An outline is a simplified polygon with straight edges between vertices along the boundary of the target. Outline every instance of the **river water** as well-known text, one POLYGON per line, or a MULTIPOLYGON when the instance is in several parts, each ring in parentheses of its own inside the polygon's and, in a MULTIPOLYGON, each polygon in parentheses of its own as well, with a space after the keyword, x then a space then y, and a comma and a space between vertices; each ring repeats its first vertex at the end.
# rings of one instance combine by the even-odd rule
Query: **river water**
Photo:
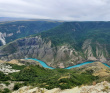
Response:
MULTIPOLYGON (((38 62, 45 68, 56 69, 54 68, 49 66, 44 62, 35 58, 25 58, 26 60, 30 59, 38 62)), ((93 61, 89 61, 87 62, 86 62, 72 66, 70 66, 64 69, 69 69, 78 67, 91 63, 95 62, 93 61)), ((110 68, 110 66, 105 63, 103 63, 104 65, 110 68)))

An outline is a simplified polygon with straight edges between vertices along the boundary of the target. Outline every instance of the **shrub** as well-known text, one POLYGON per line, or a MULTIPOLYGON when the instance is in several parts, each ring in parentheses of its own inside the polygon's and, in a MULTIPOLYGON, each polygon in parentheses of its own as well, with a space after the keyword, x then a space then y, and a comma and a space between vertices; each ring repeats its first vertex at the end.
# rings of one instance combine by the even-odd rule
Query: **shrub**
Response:
POLYGON ((9 82, 5 82, 3 83, 7 86, 11 84, 9 82))
POLYGON ((21 87, 24 86, 20 83, 15 83, 13 90, 17 90, 21 87))
POLYGON ((11 92, 8 88, 4 88, 4 91, 1 93, 11 93, 11 92))

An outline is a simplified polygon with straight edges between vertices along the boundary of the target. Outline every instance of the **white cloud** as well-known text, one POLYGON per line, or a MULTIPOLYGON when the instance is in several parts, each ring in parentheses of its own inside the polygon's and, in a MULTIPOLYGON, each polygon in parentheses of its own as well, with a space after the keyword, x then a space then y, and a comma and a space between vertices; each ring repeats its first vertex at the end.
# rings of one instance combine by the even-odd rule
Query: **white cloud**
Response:
POLYGON ((33 18, 50 19, 66 20, 79 21, 110 21, 110 16, 109 18, 110 12, 109 13, 110 5, 110 0, 0 0, 0 16, 3 17, 20 17, 33 18))

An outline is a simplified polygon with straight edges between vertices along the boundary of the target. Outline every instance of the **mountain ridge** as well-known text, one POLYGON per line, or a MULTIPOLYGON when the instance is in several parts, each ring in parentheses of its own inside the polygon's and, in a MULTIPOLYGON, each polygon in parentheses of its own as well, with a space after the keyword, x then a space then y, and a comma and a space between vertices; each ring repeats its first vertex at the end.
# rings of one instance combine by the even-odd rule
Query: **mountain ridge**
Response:
POLYGON ((31 21, 21 21, 7 22, 2 22, 0 25, 0 46, 3 45, 4 45, 10 42, 15 40, 16 39, 28 36, 34 34, 36 34, 42 31, 50 29, 61 24, 63 22, 51 21, 52 22, 46 21, 41 20, 43 21, 33 21, 29 20, 31 21))
POLYGON ((55 67, 64 66, 62 67, 67 67, 73 65, 74 65, 87 61, 100 61, 109 65, 110 65, 110 59, 109 61, 110 53, 110 47, 109 49, 110 42, 109 38, 110 34, 110 22, 66 22, 58 26, 47 31, 42 32, 38 34, 27 38, 19 39, 7 45, 0 49, 0 58, 9 60, 14 59, 25 58, 25 56, 29 58, 36 58, 41 60, 45 62, 50 66, 55 67))

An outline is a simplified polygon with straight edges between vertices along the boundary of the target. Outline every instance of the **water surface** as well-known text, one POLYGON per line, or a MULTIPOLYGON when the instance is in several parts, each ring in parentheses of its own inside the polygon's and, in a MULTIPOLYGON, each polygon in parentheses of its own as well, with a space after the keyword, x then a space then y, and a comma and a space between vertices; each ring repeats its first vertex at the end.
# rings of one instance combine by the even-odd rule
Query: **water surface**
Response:
POLYGON ((44 62, 35 58, 25 58, 26 60, 30 59, 38 62, 45 68, 47 68, 54 69, 54 68, 49 66, 44 62))
MULTIPOLYGON (((30 59, 38 62, 45 68, 56 69, 54 68, 49 66, 44 62, 35 58, 25 58, 26 60, 30 59)), ((86 62, 72 66, 70 66, 64 69, 69 69, 78 67, 88 64, 95 62, 93 61, 89 61, 87 62, 86 62)), ((110 66, 105 63, 103 63, 104 65, 110 68, 110 66)))

